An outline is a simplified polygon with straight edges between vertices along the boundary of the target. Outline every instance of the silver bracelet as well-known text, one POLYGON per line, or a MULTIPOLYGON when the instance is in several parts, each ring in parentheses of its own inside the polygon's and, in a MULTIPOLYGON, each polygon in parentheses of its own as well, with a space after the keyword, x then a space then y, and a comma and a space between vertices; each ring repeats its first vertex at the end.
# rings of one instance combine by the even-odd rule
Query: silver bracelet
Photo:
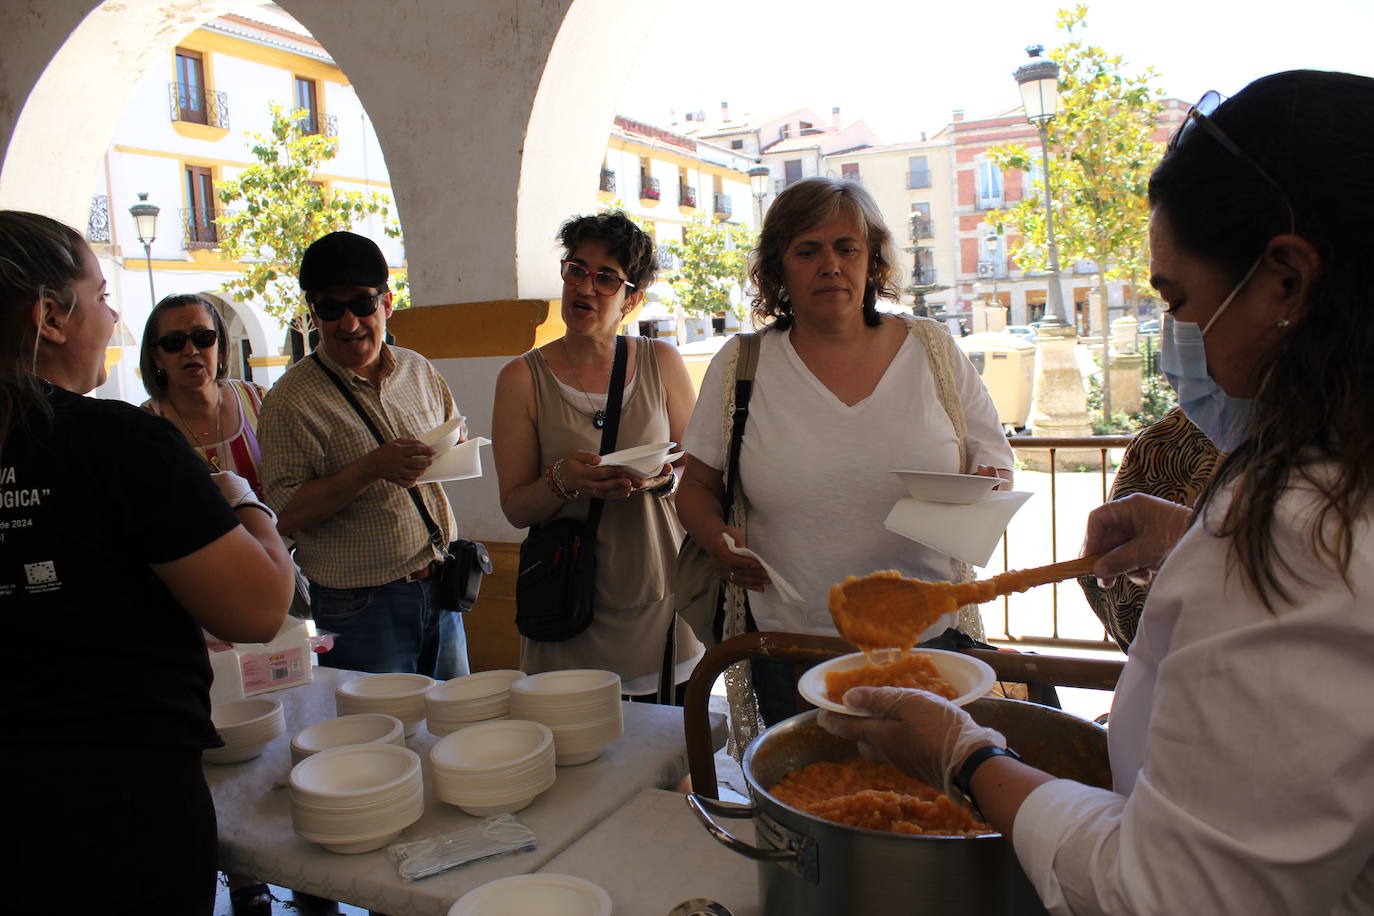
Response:
POLYGON ((681 480, 678 475, 670 472, 668 476, 669 479, 662 484, 650 490, 652 494, 660 498, 668 498, 674 495, 681 480))
POLYGON ((576 500, 580 495, 580 491, 569 487, 564 481, 561 474, 562 465, 565 459, 560 459, 552 465, 552 479, 562 498, 570 502, 576 500))

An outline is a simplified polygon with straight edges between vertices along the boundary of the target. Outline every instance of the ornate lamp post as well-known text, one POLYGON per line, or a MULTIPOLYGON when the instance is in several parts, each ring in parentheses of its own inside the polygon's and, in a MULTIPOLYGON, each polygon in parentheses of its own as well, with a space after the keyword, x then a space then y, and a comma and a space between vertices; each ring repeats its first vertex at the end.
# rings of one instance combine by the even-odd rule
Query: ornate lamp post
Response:
POLYGON ((1069 324, 1068 317, 1063 300, 1057 246, 1054 231, 1053 212, 1048 153, 1047 124, 1057 115, 1059 67, 1054 61, 1040 57, 1044 46, 1034 45, 1026 49, 1031 60, 1017 69, 1014 75, 1020 89, 1027 120, 1038 129, 1041 142, 1042 160, 1042 178, 1044 187, 1049 264, 1048 291, 1049 320, 1069 324))
POLYGON ((137 236, 145 249, 145 259, 149 279, 151 304, 155 305, 157 301, 154 289, 151 261, 151 244, 156 238, 157 219, 160 212, 160 207, 147 202, 148 192, 138 192, 139 202, 130 207, 130 213, 135 222, 137 236))
POLYGON ((758 213, 758 225, 761 230, 763 221, 763 201, 768 192, 771 176, 769 168, 758 159, 754 167, 747 171, 752 193, 756 201, 758 213))
MULTIPOLYGON (((1041 143, 1049 262, 1047 300, 1048 312, 1041 320, 1037 339, 1031 424, 1036 436, 1078 438, 1091 435, 1085 392, 1076 354, 1077 344, 1075 325, 1069 321, 1063 298, 1057 247, 1053 227, 1053 212, 1048 151, 1047 124, 1057 115, 1059 67, 1054 61, 1041 57, 1043 46, 1035 45, 1025 49, 1031 59, 1016 70, 1014 76, 1020 89, 1027 120, 1038 129, 1041 143)), ((1100 453, 1089 450, 1059 450, 1058 456, 1065 464, 1092 466, 1101 461, 1100 453)), ((1037 451, 1024 454, 1033 467, 1037 451)))

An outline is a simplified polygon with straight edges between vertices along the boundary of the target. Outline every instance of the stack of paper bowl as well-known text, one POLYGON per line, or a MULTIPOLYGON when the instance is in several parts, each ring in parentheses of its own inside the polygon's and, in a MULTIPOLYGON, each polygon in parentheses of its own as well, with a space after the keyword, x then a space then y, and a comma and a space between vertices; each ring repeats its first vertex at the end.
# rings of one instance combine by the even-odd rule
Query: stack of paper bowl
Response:
POLYGON ((268 744, 285 731, 285 721, 281 701, 268 697, 255 697, 213 705, 211 709, 212 722, 224 742, 224 747, 203 750, 203 760, 218 764, 230 764, 249 760, 259 756, 268 744))
POLYGON ((390 842, 423 814, 423 785, 419 755, 407 748, 389 744, 367 744, 333 748, 311 755, 292 769, 289 780, 293 827, 299 836, 337 853, 359 853, 374 850, 390 842))
POLYGON ((486 671, 460 677, 435 685, 425 694, 426 720, 427 730, 437 736, 443 736, 475 722, 507 717, 509 710, 509 689, 511 684, 526 677, 525 672, 503 669, 486 671))
POLYGON ((366 744, 385 744, 404 745, 403 724, 396 716, 378 713, 369 713, 345 716, 321 722, 302 730, 291 740, 291 756, 293 765, 316 753, 337 747, 366 744))
POLYGON ((541 722, 553 732, 557 766, 577 765, 596 759, 604 748, 624 734, 620 694, 621 684, 619 676, 612 672, 588 669, 547 672, 530 676, 511 685, 510 713, 513 718, 541 722))
POLYGON ((445 736, 430 751, 431 773, 435 797, 475 816, 486 816, 501 812, 515 812, 524 808, 540 793, 552 786, 555 780, 554 738, 550 729, 541 723, 512 719, 476 723, 445 736))
POLYGON ((390 673, 365 675, 338 685, 335 691, 337 712, 339 716, 367 713, 381 713, 394 716, 403 722, 405 736, 413 735, 426 715, 424 695, 436 682, 426 675, 407 673, 390 673))

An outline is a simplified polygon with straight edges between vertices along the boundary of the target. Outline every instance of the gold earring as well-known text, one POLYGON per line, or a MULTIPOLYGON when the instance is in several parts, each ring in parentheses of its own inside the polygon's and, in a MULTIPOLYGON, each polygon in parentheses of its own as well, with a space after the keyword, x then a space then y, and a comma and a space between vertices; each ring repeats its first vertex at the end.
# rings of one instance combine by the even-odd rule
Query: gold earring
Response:
POLYGON ((1276 325, 1280 329, 1285 329, 1289 327, 1291 323, 1290 318, 1286 316, 1279 320, 1276 325))

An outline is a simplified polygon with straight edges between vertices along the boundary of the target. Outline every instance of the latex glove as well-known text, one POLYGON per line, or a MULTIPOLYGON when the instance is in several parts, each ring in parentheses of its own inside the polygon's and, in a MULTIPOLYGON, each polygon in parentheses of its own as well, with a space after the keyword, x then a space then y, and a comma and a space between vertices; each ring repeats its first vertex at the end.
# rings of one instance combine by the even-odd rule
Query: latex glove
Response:
POLYGON ((1006 739, 1001 733, 977 724, 962 708, 943 698, 923 690, 888 687, 855 687, 845 693, 844 705, 870 713, 871 719, 822 710, 817 721, 826 730, 857 743, 860 754, 868 761, 891 764, 908 775, 925 782, 961 804, 964 799, 953 786, 952 778, 971 752, 985 745, 1006 746, 1006 739))
POLYGON ((1111 587, 1120 574, 1141 585, 1147 585, 1192 522, 1193 512, 1190 508, 1143 493, 1135 493, 1107 503, 1090 512, 1083 554, 1106 552, 1092 571, 1105 587, 1111 587))
POLYGON ((236 509, 247 505, 260 510, 275 521, 276 517, 272 510, 258 499, 247 480, 232 471, 211 472, 211 478, 219 488, 221 493, 230 507, 236 509))

